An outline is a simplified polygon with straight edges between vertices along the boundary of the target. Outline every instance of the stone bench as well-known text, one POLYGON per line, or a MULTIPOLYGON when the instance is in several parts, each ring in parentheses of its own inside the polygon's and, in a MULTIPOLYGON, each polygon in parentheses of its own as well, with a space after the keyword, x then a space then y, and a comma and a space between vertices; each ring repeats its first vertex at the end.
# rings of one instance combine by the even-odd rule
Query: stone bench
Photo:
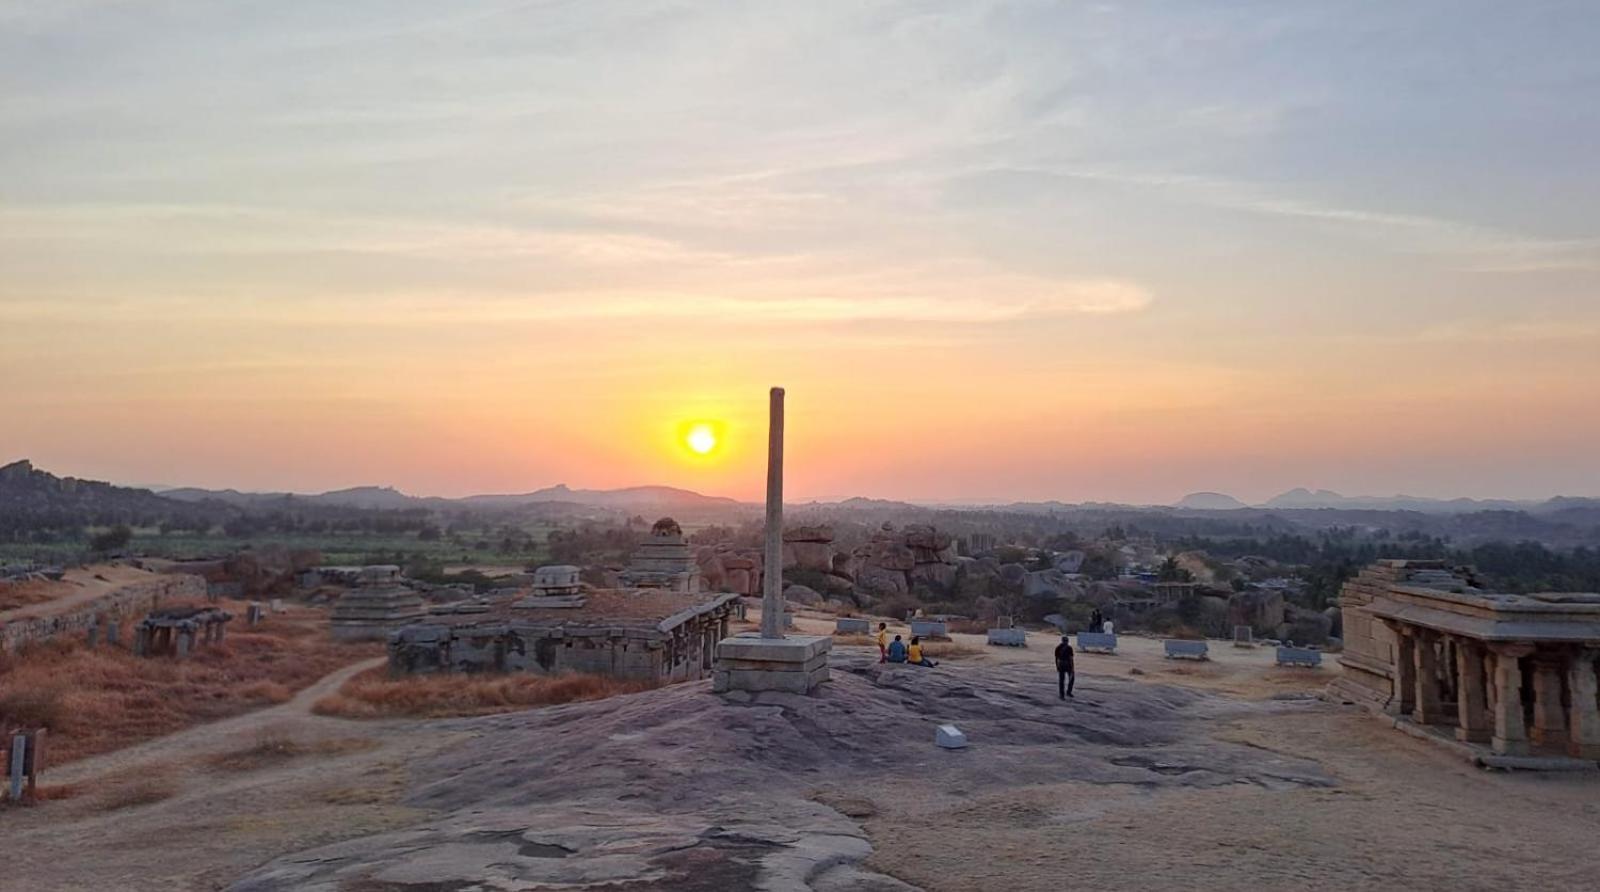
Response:
POLYGON ((1320 651, 1301 648, 1279 646, 1276 651, 1276 661, 1278 666, 1302 666, 1308 668, 1316 668, 1320 667, 1322 655, 1320 651))
POLYGON ((1022 647, 1026 647, 1026 633, 1024 629, 1016 628, 995 628, 987 630, 987 641, 988 645, 1022 647))
POLYGON ((947 626, 944 621, 921 619, 912 619, 909 624, 911 636, 922 638, 948 638, 947 626))
POLYGON ((1079 631, 1077 637, 1079 650, 1086 652, 1096 653, 1115 654, 1117 646, 1117 636, 1113 633, 1079 631))
POLYGON ((1163 642, 1164 648, 1164 657, 1170 659, 1183 659, 1208 660, 1208 642, 1193 640, 1166 640, 1163 642))
POLYGON ((871 633, 871 625, 869 620, 862 618, 842 618, 836 618, 836 625, 835 634, 859 634, 866 635, 871 633))

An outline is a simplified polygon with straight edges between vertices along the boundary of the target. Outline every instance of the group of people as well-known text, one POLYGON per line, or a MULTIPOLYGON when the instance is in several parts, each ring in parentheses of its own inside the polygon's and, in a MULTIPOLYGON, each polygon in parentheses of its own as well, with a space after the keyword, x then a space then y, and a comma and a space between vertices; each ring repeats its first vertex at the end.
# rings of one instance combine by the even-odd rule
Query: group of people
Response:
MULTIPOLYGON (((876 640, 880 650, 880 663, 904 663, 931 668, 937 664, 926 656, 919 637, 912 637, 908 646, 898 634, 891 639, 886 623, 880 622, 876 636, 876 640)), ((1075 679, 1074 651, 1069 636, 1063 635, 1054 653, 1055 664, 1058 675, 1058 697, 1063 700, 1073 698, 1075 679)))
POLYGON ((938 665, 926 656, 919 637, 913 636, 908 646, 899 634, 894 635, 891 642, 886 623, 880 622, 876 638, 880 651, 880 663, 904 663, 926 667, 933 667, 938 665))

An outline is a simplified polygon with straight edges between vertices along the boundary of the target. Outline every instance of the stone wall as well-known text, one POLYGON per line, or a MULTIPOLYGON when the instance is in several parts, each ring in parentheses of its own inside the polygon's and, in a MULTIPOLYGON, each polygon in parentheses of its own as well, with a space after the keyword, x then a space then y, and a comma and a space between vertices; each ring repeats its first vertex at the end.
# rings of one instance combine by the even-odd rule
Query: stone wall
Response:
POLYGON ((26 644, 42 642, 61 635, 85 635, 90 627, 116 618, 125 626, 133 619, 160 605, 173 602, 206 599, 207 585, 205 579, 197 575, 161 574, 146 580, 121 586, 96 599, 50 615, 15 620, 0 626, 0 651, 11 652, 26 644))
POLYGON ((1437 561, 1382 560, 1365 568, 1342 587, 1338 603, 1342 616, 1343 648, 1340 661, 1346 672, 1335 684, 1337 693, 1347 698, 1379 707, 1386 705, 1393 696, 1394 634, 1386 625, 1375 619, 1367 608, 1373 600, 1395 586, 1408 583, 1417 571, 1438 571, 1445 568, 1445 563, 1437 561))
POLYGON ((574 672, 638 680, 670 682, 700 679, 711 673, 716 643, 727 636, 735 599, 730 595, 678 614, 649 627, 574 626, 540 627, 516 621, 453 627, 435 623, 415 624, 393 632, 389 641, 389 663, 391 674, 444 672, 523 671, 547 674, 574 672))

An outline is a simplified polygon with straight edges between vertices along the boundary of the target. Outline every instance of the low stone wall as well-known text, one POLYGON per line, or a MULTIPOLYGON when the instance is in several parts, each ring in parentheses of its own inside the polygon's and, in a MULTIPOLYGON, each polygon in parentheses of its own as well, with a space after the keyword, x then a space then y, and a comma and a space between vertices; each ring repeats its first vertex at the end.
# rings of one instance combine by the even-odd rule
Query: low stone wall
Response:
POLYGON ((89 628, 116 619, 126 628, 129 621, 164 603, 183 600, 204 600, 207 594, 207 583, 202 577, 193 575, 163 574, 154 576, 148 580, 124 585, 92 601, 77 605, 63 612, 11 621, 0 627, 0 651, 12 652, 25 645, 42 642, 63 635, 86 636, 89 628))

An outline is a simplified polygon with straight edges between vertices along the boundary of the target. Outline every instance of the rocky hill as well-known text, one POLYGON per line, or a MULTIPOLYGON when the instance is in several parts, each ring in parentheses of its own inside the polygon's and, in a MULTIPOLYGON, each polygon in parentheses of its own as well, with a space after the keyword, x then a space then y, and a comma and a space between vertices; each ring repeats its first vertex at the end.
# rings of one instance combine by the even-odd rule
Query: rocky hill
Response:
POLYGON ((22 460, 0 467, 0 535, 14 529, 61 528, 114 524, 151 525, 170 520, 194 521, 228 515, 226 506, 188 504, 165 498, 145 489, 121 487, 105 482, 57 476, 35 468, 30 461, 22 460))

